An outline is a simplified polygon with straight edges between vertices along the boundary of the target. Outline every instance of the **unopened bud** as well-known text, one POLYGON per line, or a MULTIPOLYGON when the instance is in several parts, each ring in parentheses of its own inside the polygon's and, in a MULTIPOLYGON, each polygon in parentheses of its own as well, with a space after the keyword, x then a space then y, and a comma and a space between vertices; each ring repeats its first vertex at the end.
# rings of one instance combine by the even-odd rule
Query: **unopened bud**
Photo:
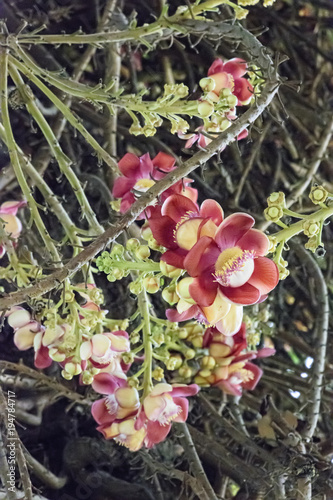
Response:
POLYGON ((135 295, 137 295, 142 291, 143 287, 142 282, 140 281, 134 281, 130 283, 129 288, 130 292, 134 294, 135 295))
POLYGON ((309 237, 312 237, 316 235, 320 232, 320 224, 317 222, 310 219, 311 220, 306 220, 304 221, 302 227, 303 225, 304 234, 309 237))
POLYGON ((169 371, 177 370, 182 366, 183 362, 183 360, 180 354, 172 354, 169 359, 166 363, 166 366, 169 371))
POLYGON ((201 367, 204 369, 213 370, 216 364, 216 360, 211 356, 204 356, 201 361, 201 367))
POLYGON ((270 206, 264 210, 264 213, 266 220, 274 222, 278 222, 283 215, 283 209, 277 206, 270 206))
POLYGON ((171 278, 175 278, 180 276, 182 274, 183 270, 179 268, 173 266, 166 263, 162 260, 160 262, 160 267, 162 274, 163 274, 167 277, 171 278))
POLYGON ((82 383, 85 385, 89 385, 93 383, 94 377, 90 372, 86 371, 84 372, 83 372, 81 377, 82 383))
POLYGON ((150 254, 150 250, 148 246, 146 245, 141 245, 140 247, 135 250, 135 256, 140 259, 143 260, 149 258, 150 254))
POLYGON ((114 244, 110 253, 110 256, 113 257, 121 257, 124 253, 124 248, 121 244, 115 243, 117 244, 114 244))
POLYGON ((282 208, 285 208, 285 195, 284 193, 280 191, 281 192, 273 192, 267 199, 267 201, 268 207, 275 206, 282 208))
POLYGON ((186 359, 188 359, 189 360, 194 358, 196 353, 194 349, 187 349, 184 354, 186 359))
POLYGON ((199 101, 198 104, 198 113, 202 118, 206 118, 210 116, 211 116, 214 111, 214 105, 211 103, 205 100, 206 101, 199 101))
POLYGON ((182 378, 187 379, 191 378, 192 374, 192 372, 191 368, 185 365, 186 366, 181 366, 179 369, 179 374, 182 378))
POLYGON ((313 186, 309 195, 309 196, 311 200, 314 204, 324 203, 326 200, 328 196, 328 191, 322 186, 313 186))
POLYGON ((197 335, 195 336, 191 336, 189 339, 193 346, 197 348, 201 348, 203 344, 203 337, 201 335, 197 335))
POLYGON ((151 294, 153 294, 159 291, 160 287, 160 279, 156 277, 148 277, 143 279, 143 285, 147 292, 151 294))
POLYGON ((150 137, 155 135, 156 133, 156 128, 154 126, 150 125, 145 125, 142 130, 142 132, 146 137, 150 137))
POLYGON ((212 91, 215 89, 216 83, 214 79, 207 77, 205 77, 200 80, 199 84, 203 91, 208 92, 212 91))
POLYGON ((179 299, 179 298, 176 292, 176 288, 173 284, 172 286, 166 287, 163 289, 162 293, 162 297, 169 305, 173 305, 177 303, 179 299))
POLYGON ((154 369, 152 373, 152 376, 155 380, 160 381, 164 378, 164 370, 160 367, 158 367, 154 369))
POLYGON ((152 236, 152 232, 149 226, 145 224, 141 229, 141 236, 144 240, 148 241, 152 236))
POLYGON ((126 249, 131 252, 132 252, 136 250, 140 247, 140 243, 138 239, 136 238, 130 238, 126 243, 126 249))

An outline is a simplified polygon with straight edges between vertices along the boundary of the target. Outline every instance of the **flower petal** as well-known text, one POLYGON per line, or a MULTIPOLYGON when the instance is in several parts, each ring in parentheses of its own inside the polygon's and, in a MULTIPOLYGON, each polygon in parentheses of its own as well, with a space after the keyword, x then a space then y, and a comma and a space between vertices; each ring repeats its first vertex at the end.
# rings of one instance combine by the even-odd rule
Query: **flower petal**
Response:
POLYGON ((215 240, 221 251, 227 248, 235 246, 238 242, 254 224, 254 218, 247 214, 241 213, 234 213, 226 218, 220 225, 216 234, 215 240))
POLYGON ((267 254, 269 246, 269 240, 267 236, 261 231, 256 229, 251 229, 245 233, 245 235, 240 238, 237 243, 237 246, 244 250, 251 250, 255 251, 257 256, 263 256, 267 254))
POLYGON ((162 207, 161 214, 169 217, 177 223, 189 212, 198 213, 198 209, 197 205, 193 203, 190 199, 184 196, 175 194, 170 196, 164 203, 162 207))
POLYGON ((254 270, 248 282, 251 285, 255 287, 259 290, 261 294, 266 294, 276 287, 279 280, 279 272, 277 267, 275 263, 271 260, 265 257, 259 257, 254 260, 254 270))
POLYGON ((156 421, 156 422, 148 420, 147 425, 147 447, 149 448, 153 446, 155 444, 159 443, 165 439, 169 432, 171 428, 171 424, 161 425, 156 421))
POLYGON ((247 104, 249 100, 253 97, 254 91, 253 87, 249 81, 244 78, 240 78, 235 80, 235 86, 233 92, 233 93, 238 99, 240 104, 247 104))
POLYGON ((254 376, 255 377, 251 380, 242 384, 243 388, 249 390, 253 390, 256 386, 260 379, 263 373, 263 370, 256 365, 250 362, 245 364, 244 368, 252 372, 254 376))
POLYGON ((162 170, 162 172, 154 172, 154 178, 157 179, 161 178, 162 175, 163 177, 163 172, 168 172, 172 171, 175 167, 175 158, 172 156, 168 154, 163 152, 159 152, 152 161, 154 167, 160 170, 162 170))
POLYGON ((194 278, 189 288, 190 294, 193 300, 201 307, 207 307, 212 305, 216 298, 218 288, 218 284, 213 280, 211 276, 202 275, 197 278, 194 278))
POLYGON ((209 68, 208 71, 207 75, 210 76, 223 71, 224 69, 224 64, 222 60, 222 59, 219 58, 215 60, 209 68))
POLYGON ((211 199, 206 199, 202 204, 200 210, 200 215, 204 218, 208 218, 212 219, 214 223, 218 226, 222 223, 224 217, 224 213, 222 208, 216 201, 211 199))
POLYGON ((122 197, 132 189, 135 184, 135 179, 124 177, 120 177, 115 180, 114 185, 112 191, 112 195, 116 198, 120 198, 122 197))
POLYGON ((195 317, 199 309, 197 305, 193 305, 187 310, 181 313, 180 313, 175 309, 167 309, 166 312, 166 316, 169 321, 174 322, 180 322, 185 321, 194 317, 195 317))
POLYGON ((176 225, 173 219, 167 216, 159 217, 154 217, 149 219, 149 226, 153 234, 153 236, 158 243, 158 244, 163 246, 169 249, 176 249, 179 247, 175 241, 174 236, 174 232, 176 225))
POLYGON ((179 248, 175 249, 177 250, 169 250, 164 253, 160 259, 168 264, 181 269, 184 269, 184 260, 188 253, 186 250, 179 248))
POLYGON ((121 173, 126 177, 136 179, 138 174, 139 174, 140 160, 137 156, 131 153, 126 153, 123 157, 118 163, 118 166, 121 173))
POLYGON ((202 236, 197 242, 188 253, 184 260, 184 264, 185 268, 189 274, 193 277, 199 276, 202 272, 210 267, 214 266, 220 252, 214 241, 209 236, 202 236))
POLYGON ((227 336, 231 336, 237 333, 240 328, 242 322, 243 316, 243 307, 232 304, 227 315, 218 322, 215 325, 218 330, 222 333, 227 336))
POLYGON ((92 404, 91 411, 92 415, 96 422, 100 425, 105 425, 110 424, 115 420, 115 416, 109 413, 105 404, 107 398, 103 398, 96 401, 92 404))
POLYGON ((120 383, 119 385, 120 380, 113 376, 107 373, 100 373, 95 376, 93 381, 92 384, 93 389, 97 392, 103 394, 113 394, 115 390, 119 387, 120 383))
POLYGON ((233 58, 226 62, 223 67, 223 71, 224 71, 233 75, 232 76, 236 79, 240 78, 241 77, 246 73, 247 69, 247 65, 246 61, 240 58, 233 58))
MULTIPOLYGON (((173 384, 172 386, 172 390, 171 395, 174 399, 176 398, 183 397, 187 397, 195 395, 199 392, 200 388, 197 384, 192 384, 188 385, 184 384, 173 384)), ((176 404, 180 404, 176 401, 175 399, 176 404)))
POLYGON ((225 287, 221 286, 221 290, 226 297, 232 302, 236 304, 243 305, 251 305, 256 303, 260 298, 260 291, 255 287, 248 283, 246 283, 239 287, 235 288, 229 287, 225 287))

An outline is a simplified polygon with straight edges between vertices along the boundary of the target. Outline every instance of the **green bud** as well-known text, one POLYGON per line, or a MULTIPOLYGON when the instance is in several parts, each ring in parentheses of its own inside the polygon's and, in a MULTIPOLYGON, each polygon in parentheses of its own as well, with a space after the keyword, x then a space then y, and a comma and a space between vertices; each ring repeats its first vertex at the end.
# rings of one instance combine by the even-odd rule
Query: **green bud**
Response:
POLYGON ((283 209, 278 206, 270 206, 264 210, 264 213, 266 220, 274 222, 278 222, 283 215, 283 209))
POLYGON ((112 251, 111 249, 110 256, 113 257, 121 257, 124 253, 125 249, 124 249, 123 245, 116 243, 113 246, 112 251))
POLYGON ((201 118, 207 118, 207 117, 211 116, 214 111, 214 105, 210 102, 206 100, 204 101, 199 101, 198 104, 198 114, 199 114, 201 118))
POLYGON ((275 206, 282 208, 286 208, 285 199, 285 194, 282 192, 273 192, 267 199, 267 201, 268 207, 275 206))
POLYGON ((143 289, 143 285, 141 281, 134 281, 130 283, 129 288, 130 292, 134 294, 135 295, 139 295, 139 294, 142 290, 143 289))
POLYGON ((126 249, 131 252, 132 252, 136 250, 140 247, 140 243, 138 239, 136 238, 130 238, 126 243, 126 249))
POLYGON ((306 236, 311 237, 317 235, 320 231, 320 223, 317 222, 310 219, 306 220, 305 220, 302 225, 304 233, 306 236))
POLYGON ((209 77, 205 77, 200 80, 199 84, 203 91, 208 92, 213 91, 215 88, 216 84, 215 80, 209 77))
POLYGON ((313 186, 312 188, 309 196, 311 200, 314 204, 324 203, 326 200, 328 196, 328 191, 322 186, 313 186))
POLYGON ((150 137, 155 135, 156 131, 156 128, 154 126, 150 125, 145 125, 142 130, 142 132, 146 137, 150 137))
POLYGON ((150 256, 150 251, 149 247, 145 245, 144 245, 139 246, 135 251, 135 256, 139 259, 144 260, 149 258, 150 256))

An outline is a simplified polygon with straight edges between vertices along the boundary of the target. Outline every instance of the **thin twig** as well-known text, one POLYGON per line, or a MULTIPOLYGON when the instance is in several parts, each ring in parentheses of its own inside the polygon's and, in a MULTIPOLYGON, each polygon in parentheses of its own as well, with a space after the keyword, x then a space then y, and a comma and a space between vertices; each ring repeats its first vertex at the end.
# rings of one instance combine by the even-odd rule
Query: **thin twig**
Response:
POLYGON ((186 458, 188 460, 193 473, 201 487, 201 492, 199 498, 206 498, 209 500, 217 500, 216 495, 207 477, 202 465, 186 423, 177 423, 176 428, 180 433, 180 440, 185 451, 186 458))

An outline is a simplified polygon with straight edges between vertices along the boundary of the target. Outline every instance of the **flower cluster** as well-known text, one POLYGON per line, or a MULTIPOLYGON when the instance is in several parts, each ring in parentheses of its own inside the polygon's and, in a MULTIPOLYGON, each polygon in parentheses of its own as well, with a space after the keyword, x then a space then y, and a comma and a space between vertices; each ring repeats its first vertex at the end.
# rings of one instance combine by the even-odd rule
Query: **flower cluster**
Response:
POLYGON ((262 370, 250 361, 257 358, 267 357, 274 354, 275 350, 271 348, 264 348, 258 351, 247 351, 248 346, 246 338, 246 333, 245 324, 242 323, 240 330, 232 336, 227 336, 222 334, 215 328, 208 328, 205 333, 203 341, 203 347, 208 349, 208 355, 203 357, 201 361, 201 368, 195 377, 195 382, 201 386, 217 386, 225 393, 233 395, 240 396, 243 389, 253 390, 262 376, 262 370))
MULTIPOLYGON (((25 201, 18 202, 16 201, 8 201, 0 205, 0 220, 4 225, 4 230, 12 239, 16 240, 19 236, 22 230, 22 226, 21 222, 16 215, 19 208, 26 205, 25 201)), ((6 252, 5 247, 0 240, 0 259, 4 256, 6 252)))
POLYGON ((92 415, 99 425, 97 429, 108 439, 114 439, 119 443, 127 447, 132 451, 137 451, 143 446, 149 448, 165 439, 171 428, 171 421, 185 422, 188 415, 188 402, 186 397, 197 394, 199 387, 195 384, 190 385, 159 383, 140 401, 139 394, 136 388, 130 387, 126 384, 117 387, 104 398, 93 403, 92 410, 92 415))
POLYGON ((188 276, 178 281, 176 290, 179 298, 176 310, 167 310, 167 318, 172 321, 182 321, 194 318, 209 325, 215 325, 220 332, 226 335, 233 335, 238 331, 241 325, 243 313, 243 306, 261 302, 276 285, 280 277, 276 264, 265 256, 269 248, 269 241, 266 235, 260 231, 252 228, 255 220, 247 214, 237 213, 224 218, 223 211, 219 204, 213 200, 205 200, 200 208, 189 199, 180 195, 170 195, 163 204, 158 214, 157 210, 148 221, 154 237, 158 243, 168 250, 160 257, 166 264, 185 270, 188 276))
MULTIPOLYGON (((204 94, 200 105, 212 111, 207 113, 207 118, 204 118, 204 125, 197 128, 195 134, 186 134, 178 133, 179 137, 187 140, 184 148, 190 148, 196 141, 202 149, 209 144, 219 133, 227 129, 236 118, 236 107, 250 103, 254 94, 254 89, 249 80, 244 77, 248 69, 246 61, 239 58, 234 58, 225 63, 220 59, 216 59, 210 67, 208 71, 208 75, 199 82, 204 94)), ((238 135, 237 141, 247 137, 249 131, 245 130, 238 135)))
MULTIPOLYGON (((122 175, 115 181, 112 193, 113 196, 120 199, 120 213, 126 212, 135 201, 139 195, 145 192, 168 173, 175 169, 175 159, 171 156, 160 151, 155 158, 151 159, 148 153, 140 157, 138 157, 132 153, 128 153, 119 161, 118 166, 122 175)), ((182 181, 178 181, 161 195, 162 202, 173 193, 183 194, 185 196, 196 202, 197 198, 197 190, 188 185, 194 181, 187 178, 182 181)), ((137 219, 143 219, 147 216, 149 217, 153 211, 153 207, 151 206, 146 209, 146 214, 141 214, 137 219)))

